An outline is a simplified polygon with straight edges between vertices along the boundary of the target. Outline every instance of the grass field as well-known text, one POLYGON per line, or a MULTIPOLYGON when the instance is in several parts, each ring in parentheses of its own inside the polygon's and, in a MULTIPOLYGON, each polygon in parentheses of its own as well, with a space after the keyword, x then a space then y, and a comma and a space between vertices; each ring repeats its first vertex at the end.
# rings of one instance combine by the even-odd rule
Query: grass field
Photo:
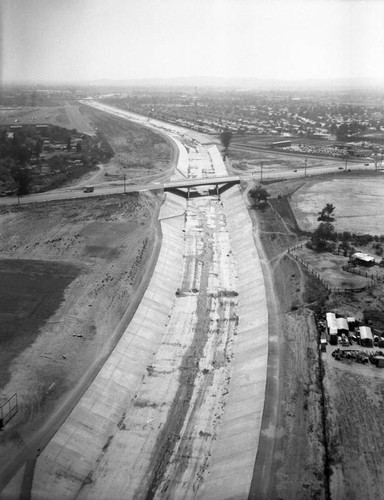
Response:
POLYGON ((352 233, 380 235, 384 233, 384 176, 378 174, 365 177, 359 176, 350 176, 342 178, 327 179, 307 182, 294 193, 291 199, 291 205, 300 228, 304 230, 313 230, 318 224, 318 212, 328 203, 332 203, 336 208, 334 226, 337 231, 348 231, 352 233))

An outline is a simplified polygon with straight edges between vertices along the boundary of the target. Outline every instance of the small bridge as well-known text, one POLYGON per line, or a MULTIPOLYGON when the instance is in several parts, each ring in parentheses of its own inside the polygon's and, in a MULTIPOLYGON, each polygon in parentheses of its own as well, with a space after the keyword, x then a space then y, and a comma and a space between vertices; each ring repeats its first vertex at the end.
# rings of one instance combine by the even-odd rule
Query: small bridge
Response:
POLYGON ((164 191, 172 193, 187 199, 207 195, 216 195, 218 196, 225 191, 236 184, 240 184, 240 176, 223 176, 221 177, 210 177, 194 179, 188 179, 164 183, 164 191), (203 194, 198 188, 207 188, 203 194))

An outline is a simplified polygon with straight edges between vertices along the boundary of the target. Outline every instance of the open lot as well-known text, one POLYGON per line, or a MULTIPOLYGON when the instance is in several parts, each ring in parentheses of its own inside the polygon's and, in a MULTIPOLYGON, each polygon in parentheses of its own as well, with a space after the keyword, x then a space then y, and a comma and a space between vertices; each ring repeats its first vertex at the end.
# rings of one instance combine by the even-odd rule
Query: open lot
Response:
POLYGON ((104 182, 113 181, 117 179, 121 180, 124 175, 129 182, 146 180, 150 181, 167 179, 174 164, 175 154, 172 146, 166 137, 147 128, 113 115, 105 113, 87 106, 82 106, 82 111, 85 115, 105 137, 115 153, 114 157, 103 167, 104 172, 102 178, 104 182))
POLYGON ((2 229, 0 252, 0 302, 7 314, 1 314, 0 339, 0 402, 4 403, 12 394, 17 393, 20 410, 0 434, 0 471, 5 467, 27 440, 46 424, 47 417, 71 398, 80 381, 85 382, 116 343, 135 308, 150 271, 149 259, 157 247, 157 198, 136 194, 120 195, 0 208, 0 222, 2 229))
POLYGON ((303 181, 303 185, 295 191, 291 198, 291 205, 299 225, 304 230, 313 230, 318 224, 318 213, 327 203, 331 203, 336 207, 334 224, 336 231, 347 231, 354 233, 379 235, 384 234, 384 177, 382 173, 365 176, 348 174, 342 177, 336 177, 332 179, 319 178, 315 180, 303 181))
POLYGON ((75 102, 71 103, 64 101, 62 106, 55 106, 6 108, 0 109, 0 126, 37 125, 50 124, 66 128, 70 130, 75 129, 79 132, 90 135, 95 135, 94 127, 87 117, 83 114, 81 105, 75 102))
POLYGON ((370 274, 373 270, 367 271, 367 276, 360 275, 345 271, 341 268, 348 262, 348 258, 341 255, 335 255, 329 252, 323 252, 320 259, 319 257, 319 253, 307 248, 304 244, 301 248, 295 249, 292 253, 308 265, 311 270, 316 273, 334 289, 360 289, 367 286, 371 283, 370 274))
POLYGON ((0 378, 2 387, 9 381, 11 375, 9 368, 12 361, 36 340, 40 329, 51 315, 55 313, 64 297, 64 289, 81 273, 81 268, 64 262, 49 262, 37 260, 19 260, 1 259, 0 264, 0 378))

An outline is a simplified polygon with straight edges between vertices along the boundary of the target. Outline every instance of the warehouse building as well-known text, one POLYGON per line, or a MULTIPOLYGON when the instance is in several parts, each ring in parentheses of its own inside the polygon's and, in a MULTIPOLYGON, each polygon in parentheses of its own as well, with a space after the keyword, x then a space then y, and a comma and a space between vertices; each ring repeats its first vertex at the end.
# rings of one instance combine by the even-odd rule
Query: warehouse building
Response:
POLYGON ((373 343, 374 341, 372 332, 370 327, 366 326, 360 326, 360 340, 361 346, 366 347, 373 347, 373 343))
POLYGON ((337 336, 338 332, 337 325, 336 317, 335 313, 329 312, 327 313, 326 314, 326 324, 327 332, 329 336, 329 343, 332 345, 337 345, 338 341, 338 337, 337 336))

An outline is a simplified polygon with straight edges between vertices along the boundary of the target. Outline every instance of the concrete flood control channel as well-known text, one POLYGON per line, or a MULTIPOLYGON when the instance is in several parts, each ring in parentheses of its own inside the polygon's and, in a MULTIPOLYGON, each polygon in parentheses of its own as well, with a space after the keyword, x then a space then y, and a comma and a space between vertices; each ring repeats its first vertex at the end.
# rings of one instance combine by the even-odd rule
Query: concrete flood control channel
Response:
MULTIPOLYGON (((31 491, 31 498, 90 498, 94 499, 147 498, 248 498, 261 424, 266 379, 268 328, 264 283, 252 236, 252 226, 238 187, 233 187, 221 197, 202 197, 187 201, 169 194, 160 212, 163 243, 152 279, 131 323, 108 360, 71 414, 36 461, 31 491)), ((224 167, 218 155, 209 154, 211 169, 222 171, 224 167)))

